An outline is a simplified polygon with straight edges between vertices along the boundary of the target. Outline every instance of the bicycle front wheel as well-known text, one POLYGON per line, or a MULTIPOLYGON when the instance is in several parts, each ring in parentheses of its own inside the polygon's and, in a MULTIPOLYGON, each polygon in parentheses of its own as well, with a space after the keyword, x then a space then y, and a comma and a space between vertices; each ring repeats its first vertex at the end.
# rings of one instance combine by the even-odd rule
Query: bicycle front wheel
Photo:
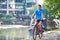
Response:
POLYGON ((38 27, 34 26, 33 33, 33 40, 36 40, 37 36, 37 28, 38 27))

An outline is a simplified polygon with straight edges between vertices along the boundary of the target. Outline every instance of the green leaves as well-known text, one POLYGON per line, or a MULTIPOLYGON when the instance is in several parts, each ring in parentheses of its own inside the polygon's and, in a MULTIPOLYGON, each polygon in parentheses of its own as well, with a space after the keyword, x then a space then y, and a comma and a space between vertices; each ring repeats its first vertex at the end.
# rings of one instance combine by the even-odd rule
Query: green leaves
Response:
POLYGON ((47 16, 49 19, 51 17, 52 19, 57 18, 60 16, 60 0, 45 0, 44 5, 44 10, 47 11, 49 11, 47 12, 49 13, 45 12, 46 16, 47 14, 50 15, 49 17, 47 16))

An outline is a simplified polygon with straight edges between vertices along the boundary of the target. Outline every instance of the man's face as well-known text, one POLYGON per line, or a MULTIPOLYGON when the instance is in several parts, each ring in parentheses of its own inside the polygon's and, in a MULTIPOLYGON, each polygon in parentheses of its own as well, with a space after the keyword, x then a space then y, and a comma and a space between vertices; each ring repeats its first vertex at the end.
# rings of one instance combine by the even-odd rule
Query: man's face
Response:
POLYGON ((41 6, 38 6, 39 11, 41 8, 41 6))

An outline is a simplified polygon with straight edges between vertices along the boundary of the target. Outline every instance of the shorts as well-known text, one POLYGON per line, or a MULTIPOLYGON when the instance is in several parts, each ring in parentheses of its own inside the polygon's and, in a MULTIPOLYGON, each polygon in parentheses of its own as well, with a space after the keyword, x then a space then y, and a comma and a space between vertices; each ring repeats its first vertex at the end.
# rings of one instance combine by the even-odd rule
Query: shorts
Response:
POLYGON ((43 20, 39 20, 36 21, 39 23, 41 21, 43 22, 43 20))

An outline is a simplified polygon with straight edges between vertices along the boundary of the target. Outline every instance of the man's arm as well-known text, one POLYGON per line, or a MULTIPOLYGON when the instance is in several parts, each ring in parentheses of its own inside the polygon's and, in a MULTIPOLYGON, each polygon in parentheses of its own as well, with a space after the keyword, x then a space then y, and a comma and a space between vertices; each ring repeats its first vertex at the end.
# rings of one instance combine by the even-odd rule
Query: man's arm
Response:
POLYGON ((42 18, 44 18, 44 14, 42 14, 42 18))
POLYGON ((33 20, 35 15, 35 14, 33 14, 32 17, 33 20))
POLYGON ((44 17, 44 12, 42 15, 42 20, 44 17))

